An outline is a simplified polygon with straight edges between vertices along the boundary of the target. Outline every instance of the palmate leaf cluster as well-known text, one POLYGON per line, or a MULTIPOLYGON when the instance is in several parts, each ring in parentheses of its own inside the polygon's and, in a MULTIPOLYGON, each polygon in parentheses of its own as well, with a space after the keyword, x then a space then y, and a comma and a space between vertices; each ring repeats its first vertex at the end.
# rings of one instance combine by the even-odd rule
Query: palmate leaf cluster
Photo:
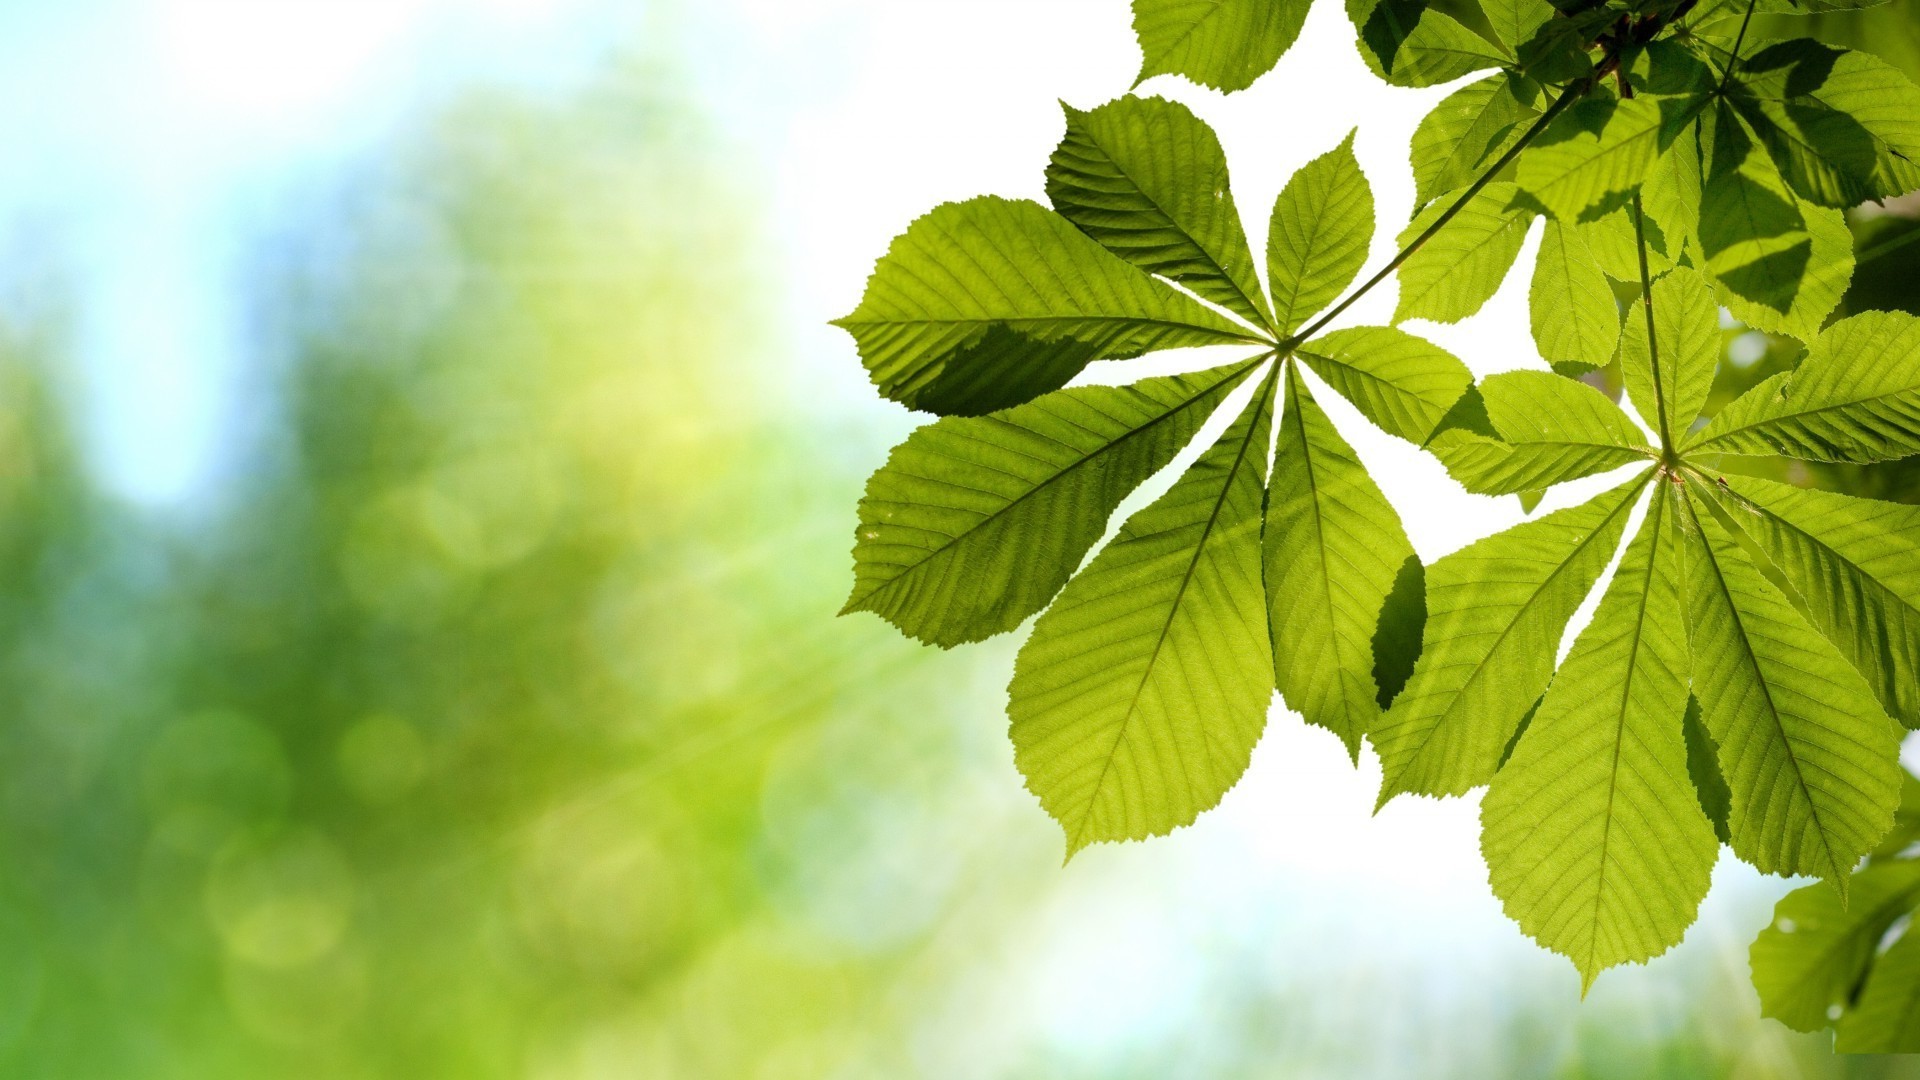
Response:
MULTIPOLYGON (((1756 456, 1857 464, 1920 454, 1920 318, 1877 311, 1831 321, 1855 267, 1844 208, 1920 188, 1920 90, 1878 60, 1808 40, 1750 40, 1752 12, 1803 10, 1781 0, 1485 0, 1490 38, 1412 0, 1351 1, 1359 52, 1389 82, 1423 86, 1489 72, 1452 93, 1420 124, 1410 151, 1418 196, 1391 262, 1360 285, 1378 214, 1349 138, 1296 173, 1273 206, 1263 260, 1246 239, 1218 138, 1184 105, 1136 95, 1066 116, 1066 132, 1046 170, 1048 204, 987 198, 939 207, 894 241, 845 327, 883 395, 941 416, 895 450, 860 502, 851 610, 875 611, 918 640, 949 647, 1033 624, 1008 691, 1016 764, 1075 852, 1090 843, 1162 835, 1211 808, 1244 772, 1275 691, 1306 720, 1380 756, 1381 795, 1459 796, 1484 786, 1482 846, 1493 890, 1522 929, 1593 977, 1671 948, 1693 921, 1722 845, 1763 872, 1824 877, 1834 905, 1895 822, 1902 732, 1920 721, 1920 510, 1758 480, 1733 467, 1756 456), (1536 501, 1554 485, 1631 468, 1623 484, 1422 566, 1394 510, 1318 400, 1331 391, 1380 429, 1436 457, 1469 492, 1536 501), (1474 380, 1460 360, 1398 324, 1469 318, 1502 287, 1538 217, 1544 219, 1529 308, 1542 366, 1474 380), (1723 345, 1722 308, 1751 328, 1803 343, 1803 361, 1707 416, 1723 345), (1122 386, 1070 385, 1091 362, 1206 344, 1241 347, 1236 360, 1122 386), (1352 301, 1391 276, 1400 288, 1393 326, 1337 326, 1352 301), (1179 459, 1184 471, 1094 552, 1126 496, 1179 459), (1616 364, 1628 403, 1619 404, 1579 377, 1616 364), (1570 621, 1604 579, 1594 616, 1556 663, 1570 621)), ((1307 6, 1294 0, 1134 0, 1145 77, 1172 72, 1229 92, 1251 85, 1295 39, 1307 6)))

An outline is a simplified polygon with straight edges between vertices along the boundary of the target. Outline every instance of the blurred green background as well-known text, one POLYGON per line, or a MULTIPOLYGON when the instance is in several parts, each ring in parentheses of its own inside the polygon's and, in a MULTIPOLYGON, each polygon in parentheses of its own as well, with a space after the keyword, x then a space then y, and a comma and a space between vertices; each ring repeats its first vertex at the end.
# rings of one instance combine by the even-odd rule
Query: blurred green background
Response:
MULTIPOLYGON (((687 94, 682 38, 606 50, 560 90, 470 86, 427 107, 244 259, 251 361, 240 380, 252 434, 213 497, 164 511, 122 495, 88 464, 86 395, 73 378, 82 303, 55 272, 14 281, 0 361, 0 1076, 60 1078, 447 1077, 625 1078, 1174 1077, 1747 1077, 1920 1075, 1898 1061, 1843 1060, 1755 1015, 1743 953, 1775 894, 1739 896, 1673 960, 1607 978, 1582 1007, 1570 972, 1514 935, 1491 948, 1445 921, 1395 925, 1427 886, 1413 869, 1378 868, 1402 909, 1313 901, 1311 882, 1177 880, 1184 840, 1060 870, 1058 838, 1013 775, 999 704, 1013 646, 923 651, 873 619, 839 620, 853 507, 865 475, 912 421, 892 410, 821 407, 818 388, 859 386, 850 347, 831 376, 799 365, 778 334, 777 223, 766 190, 687 94)), ((1913 305, 1920 247, 1891 244, 1920 225, 1863 218, 1861 303, 1913 305)), ((1755 380, 1793 357, 1735 334, 1727 387, 1755 380)), ((1841 480, 1884 497, 1920 497, 1920 474, 1894 466, 1841 480)))

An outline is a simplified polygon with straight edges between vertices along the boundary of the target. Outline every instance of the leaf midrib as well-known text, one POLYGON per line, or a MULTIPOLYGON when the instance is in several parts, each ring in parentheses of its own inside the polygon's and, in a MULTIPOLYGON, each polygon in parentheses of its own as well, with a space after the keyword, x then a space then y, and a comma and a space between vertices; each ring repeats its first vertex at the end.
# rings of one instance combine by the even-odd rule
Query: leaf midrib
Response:
POLYGON ((1085 453, 1029 489, 1021 493, 991 514, 981 518, 937 547, 927 550, 926 555, 887 581, 859 597, 858 602, 864 603, 894 587, 932 560, 977 531, 1002 518, 1023 502, 1071 474, 1095 458, 1107 453, 1136 436, 1154 429, 1159 425, 1182 413, 1207 396, 1223 391, 1228 392, 1258 364, 1257 360, 1242 361, 1242 370, 1229 374, 1140 425, 1085 453))
POLYGON ((1259 412, 1270 404, 1275 387, 1275 372, 1269 375, 1249 408, 1253 419, 1230 467, 1223 478, 1220 492, 1208 517, 1175 593, 1146 664, 1116 731, 1075 833, 1073 844, 1075 851, 1085 845, 1086 831, 1091 822, 1094 808, 1119 748, 1138 709, 1139 700, 1152 674, 1196 569, 1204 555, 1212 533, 1260 425, 1258 421, 1259 412))

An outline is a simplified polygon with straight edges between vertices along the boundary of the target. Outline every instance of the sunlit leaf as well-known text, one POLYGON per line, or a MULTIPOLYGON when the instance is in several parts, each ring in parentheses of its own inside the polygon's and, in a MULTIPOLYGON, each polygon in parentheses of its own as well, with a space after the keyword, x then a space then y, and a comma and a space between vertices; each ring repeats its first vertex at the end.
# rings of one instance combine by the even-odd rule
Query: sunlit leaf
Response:
POLYGON ((1610 363, 1619 343, 1621 331, 1620 310, 1608 280, 1579 229, 1548 220, 1537 258, 1529 299, 1530 326, 1541 357, 1550 363, 1597 369, 1610 363))
POLYGON ((1868 200, 1899 196, 1920 186, 1920 90, 1896 69, 1870 56, 1803 39, 1773 44, 1741 62, 1730 98, 1797 194, 1819 205, 1846 209, 1868 200))
POLYGON ((1472 386, 1472 375, 1463 363, 1441 347, 1394 327, 1359 327, 1322 335, 1298 350, 1298 356, 1373 423, 1390 434, 1417 444, 1425 444, 1472 386))
POLYGON ((1660 153, 1664 122, 1659 104, 1649 99, 1613 99, 1586 100, 1565 111, 1519 158, 1516 180, 1519 190, 1556 219, 1569 223, 1590 221, 1621 207, 1649 175, 1660 153))
POLYGON ((1305 720, 1337 734, 1357 761, 1360 741, 1380 715, 1381 688, 1376 681, 1375 641, 1383 611, 1403 575, 1418 571, 1418 560, 1397 515, 1355 454, 1320 409, 1297 368, 1289 367, 1288 403, 1279 428, 1266 518, 1265 574, 1277 685, 1283 697, 1305 720))
MULTIPOLYGON (((1497 291, 1521 251, 1532 214, 1511 207, 1516 188, 1510 183, 1496 181, 1474 195, 1445 227, 1418 249, 1398 270, 1400 290, 1395 322, 1417 317, 1445 323, 1457 322, 1476 313, 1497 291)), ((1425 233, 1465 192, 1453 192, 1436 199, 1404 229, 1398 240, 1403 248, 1425 233)))
POLYGON ((1133 0, 1133 25, 1144 57, 1136 84, 1159 74, 1179 74, 1198 84, 1229 92, 1244 90, 1273 67, 1300 34, 1311 0, 1133 0))
POLYGON ((1630 310, 1620 344, 1621 371, 1626 390, 1640 416, 1669 445, 1677 445, 1680 436, 1688 433, 1706 404, 1723 346, 1718 306, 1706 281, 1695 271, 1677 268, 1654 283, 1651 295, 1652 331, 1649 335, 1648 298, 1638 299, 1630 310))
POLYGON ((1269 321, 1253 259, 1229 185, 1226 157, 1213 131, 1183 105, 1156 98, 1126 97, 1085 113, 1066 106, 1067 131, 1047 167, 1047 195, 1056 210, 1107 249, 1139 268, 1176 281, 1260 327, 1269 321))
POLYGON ((1064 827, 1069 855, 1094 842, 1141 839, 1191 823, 1237 782, 1263 729, 1275 685, 1262 579, 1262 501, 1276 381, 1270 374, 1239 418, 1164 496, 1128 520, 1116 537, 1059 595, 1019 654, 1008 696, 1016 763, 1043 807, 1064 827))
POLYGON ((1393 85, 1412 87, 1432 86, 1452 81, 1474 71, 1501 66, 1509 60, 1502 49, 1443 12, 1430 7, 1426 0, 1346 0, 1348 14, 1358 34, 1361 55, 1374 73, 1393 85))
POLYGON ((1128 387, 1088 387, 1063 390, 989 417, 944 419, 917 430, 870 480, 861 505, 854 552, 856 584, 845 611, 872 610, 917 639, 949 647, 1010 630, 1050 601, 1105 530, 1108 517, 1129 492, 1171 461, 1255 363, 1250 361, 1202 373, 1146 380, 1128 387))
POLYGON ((1528 492, 1654 458, 1643 434, 1615 404, 1589 385, 1546 372, 1513 370, 1484 379, 1478 388, 1497 438, 1463 431, 1449 432, 1435 439, 1430 448, 1470 492, 1493 495, 1528 492))
POLYGON ((835 323, 853 334, 872 380, 885 396, 913 407, 944 414, 978 415, 1022 403, 1063 385, 1093 359, 1131 357, 1155 349, 1247 340, 1247 332, 1231 321, 1122 262, 1056 214, 1034 203, 983 197, 962 203, 946 204, 914 222, 881 259, 855 312, 835 323))
POLYGON ((1554 651, 1566 624, 1613 557, 1635 497, 1646 484, 1642 477, 1587 502, 1522 524, 1443 558, 1428 568, 1428 615, 1423 651, 1408 683, 1371 736, 1383 764, 1382 804, 1397 794, 1459 795, 1490 780, 1520 721, 1547 687, 1554 665, 1554 651))
POLYGON ((1466 187, 1522 137, 1527 127, 1537 118, 1541 88, 1526 77, 1501 72, 1465 86, 1440 102, 1421 122, 1412 139, 1411 154, 1418 203, 1424 204, 1445 193, 1466 187))
POLYGON ((1291 178, 1276 201, 1271 218, 1268 240, 1268 267, 1279 333, 1290 334, 1341 295, 1363 267, 1374 232, 1374 203, 1372 191, 1353 153, 1351 134, 1338 148, 1308 163, 1291 178))
POLYGON ((1730 476, 1725 481, 1755 512, 1734 517, 1745 532, 1754 537, 1797 590, 1814 625, 1844 652, 1871 685, 1889 713, 1909 728, 1920 728, 1920 508, 1791 487, 1749 477, 1730 476))
POLYGON ((1606 967, 1656 957, 1680 941, 1707 891, 1719 845, 1689 778, 1683 723, 1688 703, 1689 658, 1681 594, 1681 545, 1671 506, 1676 493, 1663 483, 1588 628, 1582 632, 1507 764, 1495 775, 1482 806, 1482 845, 1492 884, 1508 915, 1541 944, 1572 959, 1587 986, 1606 967))
POLYGON ((1704 503, 1690 514, 1687 574, 1695 687, 1732 799, 1728 826, 1734 852, 1765 873, 1821 875, 1844 890, 1851 870, 1889 828, 1898 796, 1898 729, 1875 700, 1867 684, 1758 569, 1704 503))
POLYGON ((1724 408, 1687 446, 1689 452, 1784 456, 1830 462, 1871 462, 1920 454, 1920 317, 1898 312, 1869 312, 1837 323, 1819 337, 1797 369, 1767 379, 1724 408))

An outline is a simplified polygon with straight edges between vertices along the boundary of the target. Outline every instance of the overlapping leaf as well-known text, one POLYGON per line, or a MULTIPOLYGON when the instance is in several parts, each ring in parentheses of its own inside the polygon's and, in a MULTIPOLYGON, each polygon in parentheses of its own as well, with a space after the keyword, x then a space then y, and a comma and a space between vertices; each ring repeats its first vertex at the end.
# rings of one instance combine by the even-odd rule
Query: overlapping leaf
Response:
POLYGON ((1137 839, 1168 833, 1215 805, 1243 772, 1264 725, 1274 683, 1262 577, 1262 497, 1276 381, 1270 374, 1236 422, 1164 496, 1126 522, 1113 542, 1067 585, 1020 652, 1008 696, 1016 763, 1043 805, 1066 829, 1070 854, 1096 841, 1137 839))
POLYGON ((1773 924, 1754 941, 1750 953, 1754 986, 1759 992, 1763 1013, 1799 1031, 1816 1031, 1832 1022, 1829 1010, 1847 1008, 1886 931, 1920 901, 1920 861, 1902 861, 1871 866, 1854 877, 1848 898, 1822 885, 1797 890, 1778 903, 1773 924))
MULTIPOLYGON (((1532 215, 1512 206, 1516 190, 1511 183, 1495 182, 1470 197, 1449 223, 1403 263, 1399 270, 1400 293, 1395 322, 1417 317, 1450 324, 1473 315, 1495 294, 1520 253, 1532 215)), ((1416 216, 1399 237, 1403 249, 1428 231, 1467 192, 1461 191, 1441 197, 1416 216)))
POLYGON ((1259 327, 1270 321, 1250 251, 1231 192, 1225 155, 1213 131, 1183 105, 1156 98, 1126 97, 1085 113, 1066 106, 1067 131, 1047 168, 1047 192, 1054 209, 1111 252, 1143 270, 1174 280, 1259 327))
POLYGON ((1443 558, 1428 569, 1428 617, 1422 653, 1407 685, 1377 727, 1373 737, 1384 771, 1381 803, 1400 793, 1459 795, 1491 779, 1522 718, 1546 688, 1554 667, 1554 649, 1569 619, 1612 558, 1635 495, 1644 487, 1644 479, 1625 484, 1583 505, 1528 522, 1443 558))
POLYGON ((1726 407, 1686 445, 1689 452, 1785 456, 1820 461, 1867 463, 1920 453, 1920 318, 1900 312, 1869 312, 1838 323, 1820 336, 1797 369, 1766 380, 1726 407))
POLYGON ((1484 379, 1479 389, 1494 436, 1454 430, 1433 441, 1431 447, 1453 476, 1472 492, 1493 495, 1543 490, 1552 485, 1647 461, 1656 456, 1640 432, 1617 406, 1589 385, 1540 371, 1514 371, 1484 379))
POLYGON ((1346 0, 1347 13, 1357 32, 1361 54, 1374 73, 1393 85, 1412 87, 1431 86, 1452 81, 1475 71, 1500 66, 1510 60, 1503 49, 1467 28, 1446 13, 1432 8, 1426 0, 1346 0))
POLYGON ((1299 348, 1297 355, 1372 422, 1388 433, 1419 445, 1426 444, 1472 387, 1472 374, 1458 358, 1426 340, 1394 327, 1360 327, 1326 334, 1299 348))
POLYGON ((1638 537, 1632 542, 1590 625, 1582 632, 1509 761, 1493 780, 1482 806, 1482 844, 1493 888, 1508 912, 1534 939, 1572 959, 1587 985, 1605 967, 1655 957, 1680 941, 1707 891, 1719 847, 1712 825, 1695 800, 1682 724, 1688 707, 1689 655, 1681 609, 1680 542, 1670 484, 1659 486, 1638 537))
POLYGON ((1092 360, 1133 357, 1154 349, 1250 340, 1244 328, 1116 258, 1061 217, 1031 202, 984 197, 941 207, 915 222, 882 257, 855 312, 835 323, 853 334, 871 378, 885 396, 913 407, 944 414, 978 415, 1019 404, 1062 386, 1092 360))
POLYGON ((1010 630, 1051 600, 1104 531, 1109 516, 1127 494, 1171 460, 1254 365, 1248 361, 1197 374, 1151 379, 1125 387, 1089 387, 1060 391, 990 417, 944 419, 916 431, 872 478, 862 501, 854 551, 856 584, 845 609, 874 611, 917 639, 949 647, 1010 630))
POLYGON ((1621 339, 1621 313, 1609 282, 1580 229, 1549 220, 1539 250, 1529 298, 1530 326, 1541 357, 1553 365, 1589 369, 1603 368, 1610 362, 1621 339))
POLYGON ((1296 368, 1289 368, 1289 397, 1279 429, 1266 517, 1265 575, 1278 688, 1289 705, 1310 722, 1336 733, 1353 756, 1380 714, 1383 691, 1376 678, 1375 636, 1395 589, 1421 566, 1396 514, 1353 451, 1322 412, 1296 368))
POLYGON ((1890 826, 1899 786, 1898 729, 1878 704, 1864 680, 1769 581, 1704 505, 1690 515, 1686 569, 1696 689, 1732 798, 1728 825, 1734 852, 1765 873, 1821 875, 1843 889, 1855 863, 1873 847, 1890 826))
POLYGON ((1638 300, 1630 312, 1620 344, 1621 371, 1627 392, 1641 417, 1666 445, 1678 445, 1681 436, 1689 433, 1708 400, 1723 343, 1718 310, 1709 285, 1693 270, 1677 269, 1654 283, 1650 296, 1638 300))
POLYGON ((1503 72, 1472 83, 1449 95, 1422 120, 1413 137, 1411 153, 1418 201, 1423 205, 1449 191, 1464 189, 1509 150, 1538 116, 1542 89, 1526 77, 1503 72))

